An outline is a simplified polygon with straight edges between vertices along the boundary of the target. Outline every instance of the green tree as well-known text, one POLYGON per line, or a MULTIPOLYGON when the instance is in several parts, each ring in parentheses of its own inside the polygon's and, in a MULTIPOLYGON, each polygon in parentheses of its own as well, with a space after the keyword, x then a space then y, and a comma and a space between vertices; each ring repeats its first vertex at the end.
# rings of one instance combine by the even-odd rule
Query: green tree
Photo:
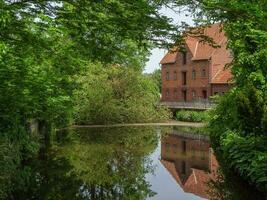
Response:
POLYGON ((150 74, 147 75, 152 78, 152 79, 157 85, 159 89, 160 94, 161 93, 161 89, 162 85, 161 87, 162 83, 161 74, 161 69, 157 69, 155 70, 150 74))
POLYGON ((88 72, 82 76, 78 80, 82 86, 82 89, 77 89, 75 95, 76 100, 75 111, 75 119, 77 124, 94 124, 138 122, 148 122, 165 120, 169 118, 169 112, 163 108, 157 108, 157 103, 159 100, 159 93, 158 88, 153 79, 147 76, 143 75, 141 71, 137 71, 134 69, 118 65, 108 66, 104 66, 100 64, 90 64, 88 72))
POLYGON ((267 74, 267 14, 266 0, 247 1, 233 0, 220 0, 214 1, 206 0, 200 1, 180 0, 172 1, 177 6, 186 6, 193 14, 199 24, 206 25, 216 22, 222 23, 222 28, 225 32, 228 39, 228 47, 231 51, 234 59, 230 65, 234 78, 234 87, 230 93, 222 98, 214 113, 213 117, 210 123, 211 139, 215 150, 222 163, 229 169, 234 169, 241 177, 257 187, 260 191, 267 192, 267 172, 261 167, 266 165, 267 149, 262 147, 267 145, 266 130, 266 108, 267 92, 266 88, 267 74), (254 151, 250 154, 245 153, 246 147, 254 151), (251 142, 246 144, 246 140, 251 142))
POLYGON ((1 187, 0 198, 5 199, 8 195, 13 183, 27 181, 30 169, 25 165, 29 160, 35 157, 42 143, 37 141, 44 138, 48 141, 54 129, 66 126, 72 119, 74 109, 73 93, 80 85, 76 83, 80 73, 88 70, 87 66, 93 61, 116 64, 122 64, 133 67, 140 71, 142 69, 147 52, 152 44, 165 45, 165 38, 171 39, 175 29, 170 23, 169 19, 159 14, 159 10, 162 4, 155 1, 125 1, 121 0, 87 1, 83 0, 73 1, 69 0, 63 1, 22 1, 0 0, 0 81, 0 140, 3 147, 1 154, 1 187), (36 120, 39 124, 41 136, 30 135, 29 126, 31 120, 36 120))

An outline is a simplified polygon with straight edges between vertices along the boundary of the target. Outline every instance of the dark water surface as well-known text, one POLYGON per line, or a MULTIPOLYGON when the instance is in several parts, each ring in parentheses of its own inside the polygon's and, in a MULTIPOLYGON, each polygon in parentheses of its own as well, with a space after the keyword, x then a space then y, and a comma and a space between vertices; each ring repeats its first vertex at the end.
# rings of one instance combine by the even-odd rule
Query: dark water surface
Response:
POLYGON ((40 157, 32 164, 32 168, 36 170, 33 177, 35 181, 32 185, 30 190, 17 194, 19 199, 112 199, 141 200, 145 199, 158 200, 178 200, 219 199, 219 193, 215 191, 211 183, 217 179, 216 172, 218 168, 218 164, 214 156, 207 137, 201 135, 190 133, 179 128, 169 127, 123 127, 119 128, 96 128, 68 130, 58 132, 49 150, 44 150, 40 153, 40 157))

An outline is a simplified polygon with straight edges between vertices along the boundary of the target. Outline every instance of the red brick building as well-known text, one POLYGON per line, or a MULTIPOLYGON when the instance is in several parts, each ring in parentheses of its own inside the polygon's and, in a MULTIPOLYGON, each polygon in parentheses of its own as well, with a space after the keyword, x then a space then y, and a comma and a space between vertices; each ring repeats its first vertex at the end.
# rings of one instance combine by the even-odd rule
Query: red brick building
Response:
POLYGON ((173 133, 166 136, 162 138, 161 143, 161 163, 183 190, 188 193, 192 193, 203 198, 209 199, 209 191, 212 189, 208 187, 208 183, 212 180, 215 180, 217 176, 217 171, 219 166, 217 161, 210 146, 209 141, 207 137, 203 136, 201 138, 196 135, 187 133, 183 133, 174 130, 173 133))
POLYGON ((230 69, 225 69, 225 65, 231 62, 232 58, 229 50, 226 49, 226 45, 227 39, 222 31, 219 24, 214 24, 212 26, 200 29, 202 33, 210 38, 212 38, 215 43, 221 47, 217 48, 214 48, 206 42, 202 42, 200 38, 190 36, 186 36, 185 41, 185 51, 179 51, 180 47, 175 50, 177 51, 171 51, 166 54, 160 62, 162 70, 161 69, 162 77, 162 101, 168 102, 189 101, 208 99, 208 97, 217 94, 223 94, 228 91, 231 86, 230 80, 231 78, 231 74, 230 69))

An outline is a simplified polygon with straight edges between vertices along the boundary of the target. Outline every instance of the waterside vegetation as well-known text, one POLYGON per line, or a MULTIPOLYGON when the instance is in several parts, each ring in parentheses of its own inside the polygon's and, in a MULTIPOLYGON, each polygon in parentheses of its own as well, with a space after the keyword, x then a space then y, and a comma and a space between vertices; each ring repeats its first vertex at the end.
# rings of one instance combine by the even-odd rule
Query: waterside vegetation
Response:
POLYGON ((116 65, 110 66, 104 66, 100 64, 97 65, 93 64, 84 75, 79 77, 78 82, 81 87, 74 92, 75 103, 74 108, 74 119, 75 124, 103 124, 134 123, 159 122, 168 120, 170 117, 170 111, 169 111, 163 107, 157 107, 157 103, 160 99, 160 93, 159 88, 154 79, 141 73, 141 71, 116 65))
POLYGON ((176 114, 175 118, 180 121, 193 122, 208 122, 209 118, 209 111, 200 111, 184 110, 180 110, 176 112, 176 114))
POLYGON ((212 1, 208 0, 200 1, 187 1, 176 1, 176 6, 186 6, 189 12, 193 12, 195 17, 200 22, 206 24, 217 22, 223 23, 222 27, 228 39, 228 48, 232 51, 233 61, 227 67, 231 68, 234 86, 230 92, 221 98, 217 107, 212 114, 209 124, 210 135, 212 146, 220 162, 225 174, 234 172, 256 189, 266 195, 267 191, 267 119, 267 59, 267 13, 265 0, 248 1, 230 0, 222 0, 212 1))
MULTIPOLYGON (((219 104, 212 113, 208 126, 212 145, 225 175, 234 172, 243 180, 263 194, 267 194, 267 46, 267 19, 266 0, 245 1, 235 0, 219 0, 215 1, 205 0, 178 0, 148 1, 116 0, 90 1, 86 0, 68 1, 18 1, 0 0, 0 95, 0 199, 23 199, 22 194, 30 188, 31 184, 38 186, 38 176, 47 177, 48 184, 59 174, 73 176, 75 182, 83 172, 71 154, 70 148, 58 149, 58 160, 48 160, 48 166, 59 165, 64 167, 60 172, 50 175, 49 170, 37 172, 40 168, 31 165, 38 156, 49 156, 49 154, 42 154, 41 150, 50 148, 54 130, 75 123, 109 123, 163 120, 169 116, 166 110, 157 110, 156 105, 159 95, 158 81, 142 73, 150 48, 157 46, 169 47, 169 42, 180 41, 178 27, 172 25, 170 19, 160 14, 162 6, 169 3, 174 7, 187 8, 201 26, 220 21, 228 39, 228 48, 232 50, 233 60, 229 65, 232 69, 234 86, 231 92, 220 98, 219 104), (39 127, 33 131, 33 122, 39 127), (59 154, 65 154, 67 158, 59 154)), ((133 156, 129 163, 125 162, 129 157, 121 158, 131 169, 121 173, 133 173, 130 180, 136 180, 132 186, 126 180, 117 180, 115 176, 103 183, 107 187, 120 181, 123 192, 139 188, 146 194, 151 192, 144 181, 143 173, 139 168, 143 161, 139 155, 152 150, 156 144, 151 136, 147 135, 137 134, 143 144, 131 136, 125 137, 125 141, 113 141, 118 144, 133 149, 137 156, 133 156), (141 150, 138 147, 147 145, 147 149, 141 150)), ((91 167, 82 161, 88 159, 87 155, 83 154, 85 146, 82 144, 75 147, 82 155, 78 158, 84 167, 91 167)), ((52 191, 66 191, 64 185, 55 188, 47 187, 53 198, 60 193, 52 191)), ((89 186, 97 182, 90 173, 78 182, 87 182, 89 186)), ((104 151, 112 156, 116 156, 116 152, 112 146, 108 146, 104 151), (110 152, 106 152, 108 148, 112 148, 110 152)), ((34 188, 30 193, 37 194, 44 188, 34 188)), ((99 159, 100 165, 107 161, 99 159)), ((134 199, 143 198, 142 193, 134 199)), ((97 153, 88 151, 89 156, 97 153)), ((62 196, 56 199, 65 199, 62 196)))
POLYGON ((137 0, 133 2, 128 0, 102 1, 89 1, 85 0, 71 1, 18 1, 0 0, 0 78, 1 82, 0 93, 0 199, 14 199, 15 186, 22 190, 31 177, 33 168, 27 164, 37 157, 41 147, 49 148, 55 129, 65 127, 74 123, 92 123, 101 121, 101 123, 124 121, 132 121, 141 117, 139 113, 140 109, 146 109, 148 114, 142 116, 142 120, 151 120, 156 117, 156 102, 151 102, 158 98, 155 85, 152 80, 144 77, 142 71, 151 47, 156 46, 167 46, 166 38, 172 40, 178 29, 172 25, 170 20, 158 12, 163 5, 163 2, 137 0), (90 116, 85 116, 83 109, 87 110, 90 116), (122 112, 117 114, 118 109, 122 112))

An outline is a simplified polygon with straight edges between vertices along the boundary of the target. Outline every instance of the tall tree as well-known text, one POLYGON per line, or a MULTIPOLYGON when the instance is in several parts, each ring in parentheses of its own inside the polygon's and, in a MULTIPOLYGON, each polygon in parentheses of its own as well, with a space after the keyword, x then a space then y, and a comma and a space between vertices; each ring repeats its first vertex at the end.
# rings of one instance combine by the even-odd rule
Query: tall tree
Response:
POLYGON ((228 47, 231 51, 234 59, 230 65, 233 75, 234 87, 230 93, 223 98, 215 111, 210 124, 213 147, 221 161, 229 168, 233 169, 245 179, 254 185, 260 190, 266 192, 267 190, 267 172, 266 168, 267 158, 267 151, 266 147, 267 141, 266 129, 267 121, 267 49, 267 4, 266 0, 247 1, 235 0, 218 0, 214 1, 206 0, 193 0, 174 0, 173 3, 177 6, 184 6, 191 11, 200 24, 205 25, 216 22, 223 23, 222 27, 225 32, 228 39, 228 47))
POLYGON ((15 179, 21 179, 21 186, 29 174, 29 168, 23 166, 29 159, 37 154, 38 148, 38 139, 29 133, 29 122, 33 119, 38 121, 45 138, 49 141, 49 135, 54 127, 62 127, 69 123, 73 112, 73 91, 79 87, 76 81, 80 73, 87 68, 88 62, 97 61, 104 63, 121 64, 135 66, 138 70, 142 69, 148 49, 152 44, 161 45, 167 45, 166 39, 172 39, 176 30, 170 23, 170 19, 158 13, 162 5, 156 1, 141 0, 135 1, 116 0, 88 1, 84 0, 46 1, 41 0, 27 1, 0 0, 0 81, 0 138, 1 146, 0 171, 1 181, 0 194, 3 199, 7 198, 11 186, 15 179))

